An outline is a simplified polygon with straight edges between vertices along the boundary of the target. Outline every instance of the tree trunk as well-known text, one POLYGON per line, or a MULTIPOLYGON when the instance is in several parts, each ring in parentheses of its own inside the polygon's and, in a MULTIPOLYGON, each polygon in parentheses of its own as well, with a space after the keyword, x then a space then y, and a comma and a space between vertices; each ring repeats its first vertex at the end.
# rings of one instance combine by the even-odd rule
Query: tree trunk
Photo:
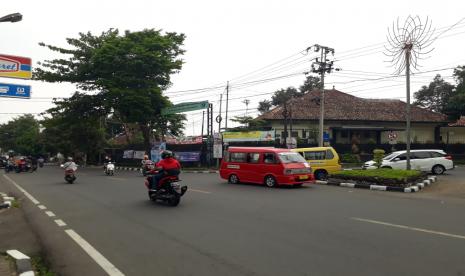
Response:
POLYGON ((143 123, 139 124, 140 129, 142 133, 144 141, 144 148, 147 154, 150 155, 151 148, 150 139, 151 135, 150 134, 150 129, 148 125, 146 124, 141 124, 143 123))

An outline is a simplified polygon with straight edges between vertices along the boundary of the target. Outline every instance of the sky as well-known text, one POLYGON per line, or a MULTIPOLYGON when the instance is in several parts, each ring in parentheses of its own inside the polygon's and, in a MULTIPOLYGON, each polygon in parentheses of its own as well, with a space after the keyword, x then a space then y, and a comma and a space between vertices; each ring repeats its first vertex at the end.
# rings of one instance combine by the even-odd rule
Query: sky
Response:
MULTIPOLYGON (((40 61, 59 57, 53 52, 39 46, 39 42, 66 47, 66 37, 77 37, 79 32, 90 32, 97 34, 110 28, 135 31, 151 28, 186 34, 183 69, 172 77, 172 85, 165 93, 175 103, 209 100, 214 105, 214 116, 218 115, 220 94, 224 94, 226 83, 230 82, 229 99, 229 117, 257 114, 258 101, 271 98, 273 91, 291 86, 296 87, 302 85, 314 59, 318 53, 304 51, 310 46, 318 44, 334 48, 334 67, 341 70, 325 75, 325 89, 334 88, 346 93, 363 98, 385 98, 405 100, 405 76, 393 76, 395 69, 383 51, 383 46, 388 45, 386 37, 389 27, 399 18, 401 22, 409 15, 418 16, 423 20, 430 19, 434 30, 432 47, 433 51, 420 60, 416 73, 411 77, 412 93, 427 85, 439 73, 449 82, 454 83, 452 68, 465 64, 465 1, 365 1, 237 0, 233 1, 209 0, 175 0, 89 1, 22 0, 3 3, 0 16, 19 11, 23 16, 23 21, 15 23, 0 23, 1 38, 0 53, 33 58, 33 67, 40 61), (244 102, 245 98, 250 101, 248 107, 244 102)), ((4 123, 22 113, 39 113, 51 107, 53 97, 68 97, 76 91, 75 86, 67 83, 46 83, 35 81, 0 78, 0 82, 32 85, 32 99, 16 99, 0 98, 0 123, 4 123)), ((185 130, 186 135, 200 135, 202 111, 186 112, 187 120, 185 130)), ((222 114, 224 119, 225 106, 223 101, 222 114)), ((228 122, 229 128, 235 124, 228 122)))

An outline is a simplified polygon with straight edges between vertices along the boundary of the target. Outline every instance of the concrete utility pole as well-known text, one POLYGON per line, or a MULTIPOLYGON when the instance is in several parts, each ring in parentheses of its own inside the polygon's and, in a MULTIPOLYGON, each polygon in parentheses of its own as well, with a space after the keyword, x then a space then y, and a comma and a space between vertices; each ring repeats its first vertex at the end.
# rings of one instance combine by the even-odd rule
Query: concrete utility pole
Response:
POLYGON ((321 57, 314 60, 316 61, 312 63, 312 72, 320 74, 321 83, 321 87, 320 92, 321 93, 320 100, 320 108, 319 131, 319 146, 323 146, 324 138, 324 105, 325 101, 324 80, 325 73, 331 73, 333 66, 334 61, 327 61, 327 54, 330 53, 334 56, 334 49, 326 46, 323 46, 316 44, 306 49, 307 51, 313 47, 314 51, 321 53, 321 57))
POLYGON ((228 113, 229 97, 229 81, 227 82, 226 91, 226 102, 225 119, 225 131, 227 131, 228 125, 228 113))
POLYGON ((410 58, 412 46, 412 44, 406 44, 405 58, 406 60, 406 100, 407 104, 406 109, 406 160, 406 168, 407 170, 411 170, 410 154, 411 142, 411 117, 410 94, 410 58))

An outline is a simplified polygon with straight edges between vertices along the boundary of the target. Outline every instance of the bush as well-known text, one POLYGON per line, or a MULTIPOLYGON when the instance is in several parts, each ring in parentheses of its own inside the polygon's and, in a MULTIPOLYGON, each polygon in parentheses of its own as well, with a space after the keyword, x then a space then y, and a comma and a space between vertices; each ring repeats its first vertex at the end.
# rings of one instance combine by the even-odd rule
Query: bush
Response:
POLYGON ((376 164, 377 168, 380 168, 382 164, 382 161, 384 157, 385 151, 382 149, 375 149, 373 152, 374 156, 374 160, 376 164))
POLYGON ((346 153, 341 155, 341 162, 346 163, 359 163, 360 161, 359 157, 356 155, 350 153, 346 153))
POLYGON ((424 177, 424 173, 414 170, 406 171, 408 170, 382 169, 377 169, 373 170, 359 170, 341 171, 330 174, 330 178, 334 178, 346 180, 351 180, 369 183, 379 184, 393 186, 399 186, 404 187, 411 183, 415 182, 422 179, 424 177))

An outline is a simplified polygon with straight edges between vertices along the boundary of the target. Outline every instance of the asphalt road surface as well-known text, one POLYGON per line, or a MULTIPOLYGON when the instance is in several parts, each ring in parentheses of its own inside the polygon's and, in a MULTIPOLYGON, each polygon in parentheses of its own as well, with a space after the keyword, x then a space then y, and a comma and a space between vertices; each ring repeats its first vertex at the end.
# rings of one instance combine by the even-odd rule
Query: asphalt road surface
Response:
MULTIPOLYGON (((86 258, 97 263, 110 275, 375 275, 465 275, 465 200, 458 198, 449 200, 431 195, 390 193, 319 185, 310 185, 300 188, 281 188, 271 189, 261 186, 240 184, 236 185, 227 184, 216 174, 199 174, 185 173, 180 176, 189 189, 179 206, 175 208, 154 203, 148 200, 142 176, 136 172, 116 172, 115 176, 104 176, 102 169, 80 169, 76 183, 71 185, 64 182, 62 169, 48 166, 36 173, 7 174, 9 178, 40 203, 31 205, 41 212, 50 212, 41 219, 50 221, 54 231, 66 233, 61 239, 51 240, 59 244, 65 239, 83 242, 73 250, 87 250, 87 254, 78 254, 75 258, 86 258)), ((56 250, 71 250, 59 245, 56 250)), ((9 180, 2 175, 2 181, 9 180)))

